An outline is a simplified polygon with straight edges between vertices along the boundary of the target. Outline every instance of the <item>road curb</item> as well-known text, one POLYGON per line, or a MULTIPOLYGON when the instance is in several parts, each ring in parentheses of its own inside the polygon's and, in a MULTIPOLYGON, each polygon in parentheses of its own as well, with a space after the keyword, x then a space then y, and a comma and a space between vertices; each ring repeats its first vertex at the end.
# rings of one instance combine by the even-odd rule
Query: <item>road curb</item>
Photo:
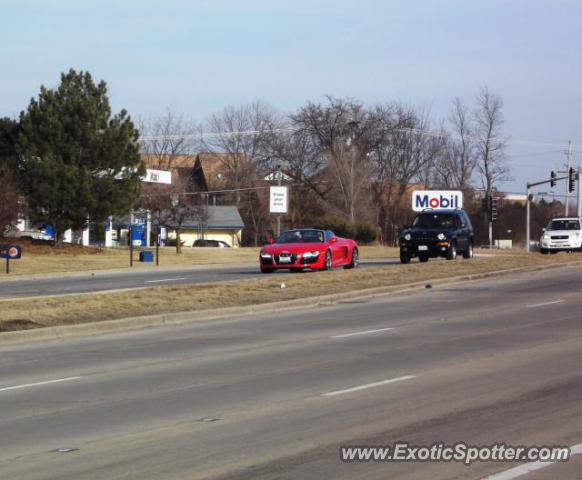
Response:
POLYGON ((516 273, 539 271, 558 268, 570 268, 582 265, 582 261, 578 261, 567 264, 557 264, 528 267, 523 267, 450 277, 430 279, 418 282, 337 293, 291 300, 244 306, 229 307, 217 309, 141 316, 75 325, 69 325, 0 333, 0 345, 9 345, 36 341, 55 340, 100 334, 124 332, 128 331, 172 325, 177 325, 256 314, 275 313, 340 304, 347 300, 367 299, 390 294, 398 294, 409 293, 425 288, 428 284, 435 288, 467 281, 471 281, 498 276, 504 276, 516 273))

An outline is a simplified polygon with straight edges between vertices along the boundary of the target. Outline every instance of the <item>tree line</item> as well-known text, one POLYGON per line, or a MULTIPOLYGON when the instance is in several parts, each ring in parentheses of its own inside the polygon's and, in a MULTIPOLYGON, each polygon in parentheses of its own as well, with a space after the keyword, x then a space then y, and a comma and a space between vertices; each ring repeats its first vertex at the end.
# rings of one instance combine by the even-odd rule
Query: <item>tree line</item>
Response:
POLYGON ((141 206, 158 212, 157 221, 180 228, 180 220, 195 212, 203 216, 200 206, 209 196, 184 194, 196 192, 190 178, 181 176, 170 186, 144 186, 140 180, 145 172, 141 154, 147 154, 159 169, 176 169, 175 160, 202 152, 221 153, 222 185, 229 192, 214 196, 213 203, 237 205, 245 223, 244 244, 259 244, 274 233, 274 218, 268 213, 267 178, 278 170, 284 173, 284 183, 291 187, 290 213, 283 218, 285 227, 321 225, 342 229, 364 241, 394 242, 398 228, 411 220, 410 207, 405 201, 412 187, 462 190, 469 202, 477 187, 489 194, 510 175, 506 156, 502 99, 484 86, 469 105, 458 99, 453 100, 448 118, 434 120, 426 111, 395 101, 368 105, 355 99, 328 96, 317 102, 308 102, 292 113, 282 113, 261 100, 240 106, 229 106, 200 123, 171 110, 135 121, 125 110, 112 113, 105 81, 95 82, 88 72, 71 70, 62 74, 57 88, 42 87, 17 119, 0 118, 0 233, 20 215, 27 215, 32 221, 52 224, 59 241, 66 229, 83 229, 88 221, 103 222, 110 215, 121 215, 141 206))
POLYGON ((395 243, 398 228, 410 220, 411 210, 407 202, 412 187, 462 190, 470 202, 477 187, 490 195, 500 182, 509 179, 509 170, 505 154, 506 138, 503 133, 502 99, 484 87, 478 92, 474 104, 468 105, 455 98, 448 119, 435 121, 426 112, 399 102, 367 105, 355 99, 326 96, 321 102, 310 102, 289 114, 282 114, 266 103, 259 101, 236 107, 228 106, 200 125, 169 110, 165 114, 142 120, 142 149, 159 158, 159 168, 172 168, 172 160, 193 152, 205 151, 226 154, 222 159, 226 178, 225 187, 245 193, 221 195, 220 201, 237 205, 245 221, 246 244, 258 244, 274 232, 274 222, 268 211, 266 192, 258 189, 269 175, 281 168, 291 189, 291 209, 285 220, 287 227, 325 225, 356 234, 358 240, 377 239, 385 243, 395 243))

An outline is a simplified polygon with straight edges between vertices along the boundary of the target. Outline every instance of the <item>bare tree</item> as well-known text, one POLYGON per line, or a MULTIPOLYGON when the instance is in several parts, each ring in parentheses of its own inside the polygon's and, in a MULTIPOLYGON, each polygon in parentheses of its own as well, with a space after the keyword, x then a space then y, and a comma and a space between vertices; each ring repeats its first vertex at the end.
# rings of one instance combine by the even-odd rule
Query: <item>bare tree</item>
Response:
POLYGON ((220 161, 226 178, 224 186, 235 191, 232 195, 223 195, 223 201, 230 201, 238 207, 246 227, 245 234, 247 243, 257 245, 262 228, 268 223, 268 214, 261 196, 251 190, 260 185, 261 181, 274 167, 272 149, 280 129, 284 127, 284 120, 272 107, 262 101, 256 101, 247 105, 236 107, 227 107, 220 112, 211 116, 207 123, 208 133, 203 140, 204 150, 221 154, 220 161))
POLYGON ((328 96, 326 104, 309 103, 296 114, 292 116, 293 125, 301 134, 309 136, 318 154, 325 159, 329 181, 333 182, 336 195, 325 195, 329 207, 334 207, 353 222, 370 193, 369 184, 372 167, 370 156, 374 139, 374 130, 373 119, 363 105, 350 99, 337 99, 328 96))
POLYGON ((193 154, 198 146, 196 139, 196 135, 198 127, 194 122, 186 119, 183 115, 168 109, 164 114, 141 119, 139 123, 141 150, 143 154, 147 154, 149 158, 149 165, 162 170, 172 170, 176 158, 182 155, 188 155, 193 154))
POLYGON ((493 188, 497 182, 509 179, 509 168, 506 163, 505 150, 507 138, 503 136, 502 130, 504 123, 502 111, 503 103, 500 97, 490 92, 487 87, 483 87, 477 97, 477 105, 473 115, 474 125, 474 136, 476 140, 475 146, 477 153, 477 168, 480 174, 483 186, 488 196, 492 194, 493 188))
POLYGON ((403 207, 403 199, 412 181, 419 181, 425 183, 430 181, 434 164, 442 153, 442 135, 431 135, 430 122, 427 114, 399 104, 376 106, 375 112, 378 136, 371 154, 374 167, 371 185, 374 193, 374 204, 377 214, 376 220, 381 229, 383 240, 390 242, 394 240, 398 225, 409 210, 403 207))
POLYGON ((453 131, 456 138, 452 141, 450 146, 451 158, 451 175, 454 179, 454 186, 464 191, 470 187, 471 181, 476 165, 477 160, 473 135, 473 128, 471 124, 470 112, 464 103, 457 97, 454 101, 452 110, 450 116, 450 122, 453 127, 453 131))
POLYGON ((250 176, 266 174, 272 166, 270 162, 269 147, 273 138, 283 125, 283 120, 277 112, 269 105, 259 101, 255 101, 250 104, 238 107, 227 107, 220 112, 211 116, 207 123, 208 134, 202 143, 207 151, 227 154, 224 162, 227 169, 231 185, 237 187, 250 181, 250 176))
POLYGON ((448 132, 445 126, 441 126, 441 135, 442 147, 441 154, 434 164, 434 184, 440 188, 451 189, 458 189, 466 192, 470 190, 472 178, 476 167, 477 154, 473 132, 472 118, 469 110, 459 98, 455 98, 448 119, 452 129, 448 132))

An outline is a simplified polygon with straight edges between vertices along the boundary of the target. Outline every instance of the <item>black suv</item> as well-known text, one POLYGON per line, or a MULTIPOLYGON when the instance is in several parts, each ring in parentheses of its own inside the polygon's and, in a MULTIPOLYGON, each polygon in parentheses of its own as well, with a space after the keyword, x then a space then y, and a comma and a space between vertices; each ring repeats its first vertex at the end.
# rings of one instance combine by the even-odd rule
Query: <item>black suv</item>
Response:
POLYGON ((399 238, 400 250, 400 259, 402 263, 409 263, 411 258, 418 257, 420 262, 425 262, 432 257, 444 257, 448 260, 455 260, 458 253, 462 253, 463 257, 468 259, 473 257, 473 228, 468 216, 464 210, 426 210, 418 214, 411 225, 403 230, 399 238))

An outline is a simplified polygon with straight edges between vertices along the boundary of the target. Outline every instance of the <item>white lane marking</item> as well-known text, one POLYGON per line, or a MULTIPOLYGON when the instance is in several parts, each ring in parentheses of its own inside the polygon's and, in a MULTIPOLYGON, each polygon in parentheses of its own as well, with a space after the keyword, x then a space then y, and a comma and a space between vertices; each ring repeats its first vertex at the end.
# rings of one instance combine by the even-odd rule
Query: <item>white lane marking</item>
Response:
POLYGON ((550 301, 536 304, 528 305, 527 304, 527 308, 533 308, 550 305, 556 304, 564 302, 564 300, 562 299, 557 299, 559 300, 550 301))
MULTIPOLYGON (((511 480, 527 474, 528 473, 547 467, 558 464, 563 462, 542 462, 538 461, 521 465, 497 474, 491 475, 483 478, 483 480, 511 480)), ((570 459, 575 455, 582 453, 582 443, 570 446, 570 459)))
POLYGON ((320 395, 324 396, 334 396, 354 392, 366 389, 373 388, 389 384, 412 379, 417 377, 414 375, 410 375, 404 376, 381 381, 363 385, 345 389, 324 393, 320 395))
POLYGON ((174 281, 185 280, 186 278, 187 277, 183 277, 179 278, 174 278, 164 279, 154 280, 144 281, 144 283, 150 283, 167 282, 174 281))
POLYGON ((383 329, 378 329, 363 331, 356 332, 343 334, 331 336, 330 338, 344 338, 354 336, 364 335, 382 332, 393 330, 395 328, 381 328, 383 329))
POLYGON ((46 385, 59 383, 71 381, 81 379, 81 376, 77 376, 75 377, 70 377, 53 380, 44 381, 35 383, 25 384, 18 385, 0 388, 0 392, 13 390, 29 388, 33 387, 46 385))

